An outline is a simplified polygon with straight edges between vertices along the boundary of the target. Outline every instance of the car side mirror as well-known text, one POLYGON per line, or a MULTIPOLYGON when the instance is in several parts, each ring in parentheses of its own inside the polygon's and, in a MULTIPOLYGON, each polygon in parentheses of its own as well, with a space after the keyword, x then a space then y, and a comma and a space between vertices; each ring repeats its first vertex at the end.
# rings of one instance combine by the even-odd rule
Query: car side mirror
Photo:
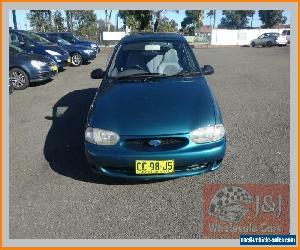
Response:
POLYGON ((210 65, 205 65, 201 68, 204 75, 210 75, 214 73, 214 68, 210 65))
POLYGON ((101 69, 96 69, 92 71, 91 74, 91 78, 94 79, 102 79, 104 77, 105 73, 106 72, 101 69))

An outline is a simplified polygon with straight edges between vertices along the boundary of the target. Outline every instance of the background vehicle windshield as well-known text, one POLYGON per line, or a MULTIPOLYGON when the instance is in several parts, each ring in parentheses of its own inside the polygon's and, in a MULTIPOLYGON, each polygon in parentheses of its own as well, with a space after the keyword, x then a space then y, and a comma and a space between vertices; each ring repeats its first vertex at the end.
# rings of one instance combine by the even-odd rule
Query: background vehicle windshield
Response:
POLYGON ((30 32, 28 32, 24 31, 24 32, 21 33, 27 37, 27 38, 31 39, 36 42, 43 45, 48 45, 53 44, 44 38, 34 33, 30 32))
POLYGON ((58 41, 60 43, 63 45, 70 45, 72 44, 67 41, 61 38, 59 38, 58 41))
POLYGON ((12 53, 18 53, 16 52, 20 53, 25 52, 24 50, 14 45, 10 44, 9 45, 9 52, 12 53))
POLYGON ((60 36, 61 37, 65 40, 69 42, 76 40, 79 40, 71 33, 61 33, 60 36))
POLYGON ((185 43, 177 41, 145 41, 141 42, 137 42, 127 43, 120 46, 115 54, 108 72, 108 76, 116 78, 140 74, 161 74, 169 76, 175 75, 181 72, 198 72, 199 68, 197 63, 192 55, 191 51, 185 43))

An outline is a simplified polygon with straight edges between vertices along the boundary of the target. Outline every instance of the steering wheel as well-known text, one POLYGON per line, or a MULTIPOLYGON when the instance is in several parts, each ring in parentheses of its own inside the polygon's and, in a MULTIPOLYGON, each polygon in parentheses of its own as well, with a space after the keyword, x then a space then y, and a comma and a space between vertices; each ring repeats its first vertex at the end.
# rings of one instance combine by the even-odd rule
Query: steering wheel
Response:
POLYGON ((143 70, 144 71, 143 67, 142 67, 139 65, 128 65, 130 66, 126 66, 123 70, 134 69, 143 70))

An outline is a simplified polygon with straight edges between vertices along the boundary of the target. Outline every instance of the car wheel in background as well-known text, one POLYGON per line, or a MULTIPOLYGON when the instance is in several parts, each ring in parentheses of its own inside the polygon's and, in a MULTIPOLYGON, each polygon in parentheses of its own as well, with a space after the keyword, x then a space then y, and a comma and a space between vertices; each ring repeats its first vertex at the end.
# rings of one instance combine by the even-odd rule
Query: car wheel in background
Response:
POLYGON ((75 53, 71 55, 71 62, 73 66, 77 66, 76 67, 81 65, 83 61, 82 57, 79 53, 75 53))
POLYGON ((251 42, 251 47, 255 47, 256 46, 255 42, 251 42))
POLYGON ((268 47, 272 47, 272 42, 270 41, 268 41, 267 44, 268 47))
POLYGON ((29 85, 29 79, 26 73, 22 70, 18 68, 12 68, 9 72, 9 78, 10 78, 14 89, 18 90, 22 90, 28 87, 29 85))

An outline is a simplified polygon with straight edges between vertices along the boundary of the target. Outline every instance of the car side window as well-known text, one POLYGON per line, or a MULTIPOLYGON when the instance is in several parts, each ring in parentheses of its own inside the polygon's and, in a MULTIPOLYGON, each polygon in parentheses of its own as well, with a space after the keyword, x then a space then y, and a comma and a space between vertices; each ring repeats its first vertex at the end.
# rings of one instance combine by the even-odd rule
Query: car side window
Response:
POLYGON ((17 35, 13 33, 10 33, 9 36, 9 43, 17 46, 19 45, 19 39, 17 35))

